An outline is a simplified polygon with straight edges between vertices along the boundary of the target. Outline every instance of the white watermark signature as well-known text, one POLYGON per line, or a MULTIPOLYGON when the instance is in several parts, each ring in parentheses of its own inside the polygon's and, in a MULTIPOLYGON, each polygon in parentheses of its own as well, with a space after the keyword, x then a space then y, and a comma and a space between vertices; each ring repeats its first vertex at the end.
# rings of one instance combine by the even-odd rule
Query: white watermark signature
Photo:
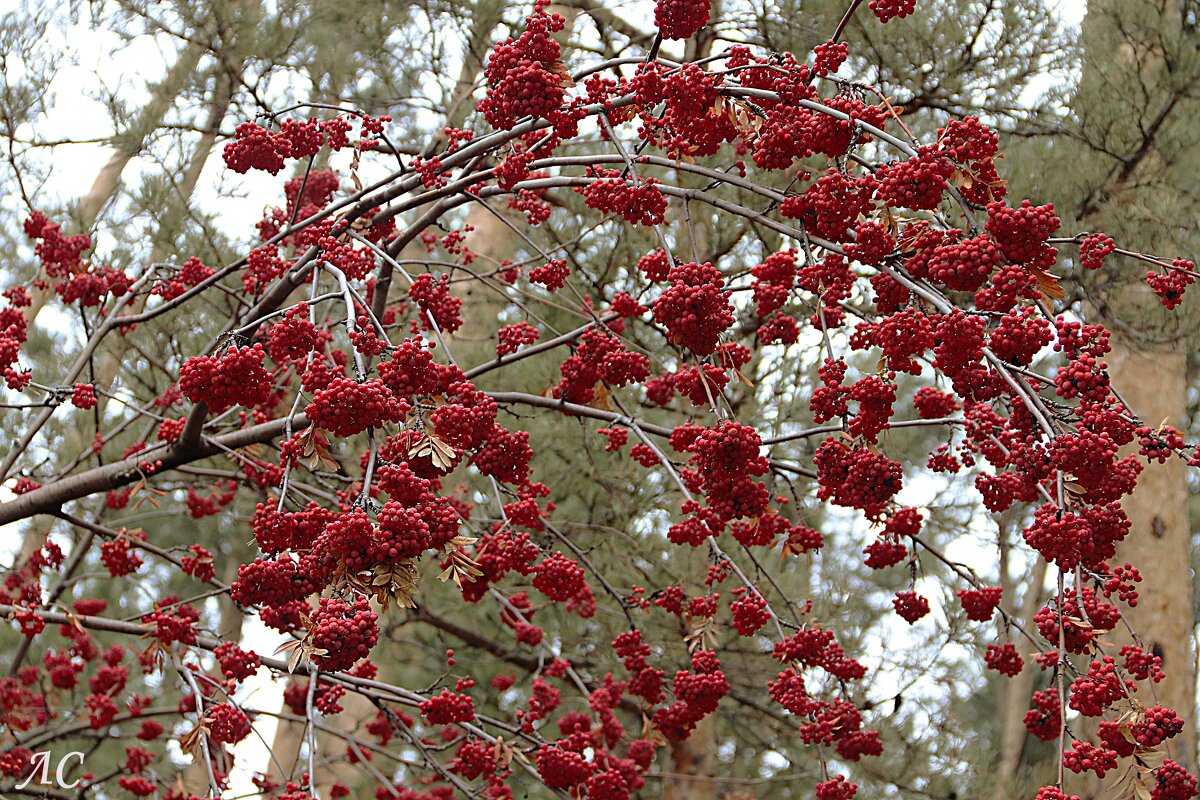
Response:
MULTIPOLYGON (((51 783, 51 764, 53 757, 49 750, 34 752, 31 759, 31 771, 24 781, 14 788, 19 791, 24 789, 37 777, 37 783, 43 785, 51 783)), ((60 789, 72 789, 78 786, 83 780, 67 781, 66 776, 72 762, 76 761, 81 768, 84 761, 84 753, 76 751, 71 751, 60 757, 53 771, 53 783, 60 789)))

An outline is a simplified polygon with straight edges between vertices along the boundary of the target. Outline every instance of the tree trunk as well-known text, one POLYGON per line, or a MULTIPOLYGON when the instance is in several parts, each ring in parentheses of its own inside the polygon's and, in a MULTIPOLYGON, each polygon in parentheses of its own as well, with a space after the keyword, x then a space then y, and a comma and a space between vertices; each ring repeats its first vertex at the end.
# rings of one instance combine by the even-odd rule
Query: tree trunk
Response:
MULTIPOLYGON (((80 228, 84 231, 91 231, 104 207, 115 197, 120 185, 120 176, 128 165, 142 150, 148 137, 160 126, 163 117, 192 78, 205 49, 201 43, 193 41, 184 47, 175 63, 160 82, 153 88, 150 99, 140 111, 128 129, 114 136, 109 143, 113 151, 94 179, 89 191, 79 202, 77 213, 80 228)), ((49 290, 35 288, 31 295, 31 306, 24 312, 32 325, 50 296, 49 290)))
POLYGON ((714 778, 716 771, 716 714, 710 714, 698 723, 692 734, 687 740, 671 743, 670 749, 671 761, 670 772, 663 776, 662 800, 717 800, 717 783, 714 778))
MULTIPOLYGON (((1016 676, 1004 681, 1000 703, 1000 723, 1001 735, 998 774, 1001 779, 1008 781, 1015 791, 1023 784, 1016 778, 1022 762, 1022 755, 1028 734, 1024 724, 1024 716, 1030 705, 1035 680, 1041 672, 1035 664, 1027 663, 1025 668, 1016 676)), ((1021 622, 1029 626, 1042 601, 1047 565, 1044 559, 1039 558, 1035 560, 1019 614, 1021 622)), ((1019 650, 1024 640, 1018 640, 1019 650)))
POLYGON ((161 81, 155 86, 147 103, 140 111, 128 129, 114 137, 111 143, 113 152, 94 180, 92 186, 79 205, 79 219, 84 229, 90 229, 107 203, 113 198, 120 184, 121 175, 130 162, 142 151, 148 138, 161 125, 162 119, 181 93, 192 80, 196 68, 205 51, 205 46, 196 40, 185 45, 178 58, 161 81))
MULTIPOLYGON (((209 105, 209 114, 202 133, 186 163, 181 178, 176 187, 180 204, 186 209, 190 204, 204 166, 212 152, 223 121, 232 102, 234 88, 232 79, 226 70, 218 69, 214 77, 213 95, 209 105)), ((99 352, 95 378, 96 384, 107 389, 112 385, 122 365, 122 357, 108 348, 99 352)), ((148 261, 151 265, 163 261, 167 254, 168 243, 172 237, 168 231, 161 228, 157 231, 148 261)), ((97 395, 97 413, 102 420, 108 398, 102 395, 97 395)))
MULTIPOLYGON (((1130 561, 1136 564, 1153 591, 1144 591, 1136 607, 1122 611, 1144 647, 1162 657, 1166 679, 1154 686, 1142 685, 1139 698, 1147 707, 1158 702, 1177 711, 1187 721, 1182 734, 1173 740, 1172 757, 1194 772, 1196 761, 1196 694, 1194 667, 1189 502, 1184 462, 1174 457, 1165 464, 1151 463, 1142 471, 1135 490, 1122 504, 1132 523, 1130 535, 1118 548, 1115 565, 1130 561)), ((1181 348, 1142 350, 1116 336, 1108 359, 1110 380, 1145 425, 1155 428, 1162 423, 1184 429, 1186 409, 1186 354, 1181 348)), ((1122 644, 1124 627, 1110 634, 1122 644)))

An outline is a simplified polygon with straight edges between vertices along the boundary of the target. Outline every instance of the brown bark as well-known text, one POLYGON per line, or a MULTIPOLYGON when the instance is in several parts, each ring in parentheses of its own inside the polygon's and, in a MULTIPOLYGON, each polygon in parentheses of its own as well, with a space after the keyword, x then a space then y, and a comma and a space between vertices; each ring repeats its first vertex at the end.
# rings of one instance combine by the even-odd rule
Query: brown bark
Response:
POLYGON ((716 771, 716 714, 711 714, 699 722, 689 738, 683 741, 672 742, 670 746, 671 772, 662 777, 662 800, 715 800, 717 796, 717 783, 713 777, 716 771))
MULTIPOLYGON (((214 77, 214 88, 204 129, 189 157, 176 188, 181 206, 185 209, 190 203, 204 166, 212 152, 223 121, 232 102, 234 89, 232 77, 226 70, 219 69, 214 77)), ((122 356, 108 348, 98 354, 98 363, 94 378, 97 385, 106 389, 112 385, 122 365, 122 356)), ((169 237, 160 228, 150 254, 148 264, 155 264, 164 260, 169 237)), ((97 414, 102 419, 108 398, 102 395, 97 396, 97 414)))
MULTIPOLYGON (((1196 696, 1194 670, 1192 583, 1190 552, 1191 537, 1185 463, 1176 457, 1164 464, 1150 463, 1141 474, 1136 489, 1122 504, 1132 523, 1131 533, 1118 549, 1115 563, 1134 562, 1153 588, 1143 592, 1136 607, 1122 612, 1145 646, 1162 657, 1166 678, 1154 687, 1142 686, 1139 699, 1148 706, 1158 702, 1177 711, 1187 722, 1182 735, 1174 740, 1173 757, 1193 771, 1196 763, 1196 696)), ((1143 350, 1116 336, 1108 359, 1111 382, 1147 426, 1156 427, 1162 422, 1183 429, 1186 411, 1186 353, 1180 348, 1143 350)), ((1121 629, 1112 633, 1118 644, 1128 640, 1121 629)))
MULTIPOLYGON (((1001 737, 998 767, 998 776, 1010 782, 1014 789, 1020 786, 1017 774, 1022 762, 1022 755, 1028 734, 1023 721, 1031 699, 1035 680, 1041 672, 1035 665, 1029 663, 1017 676, 1003 682, 1000 706, 1000 719, 1001 737)), ((1038 557, 1035 562, 1024 594, 1020 615, 1022 623, 1028 625, 1041 604, 1043 596, 1043 586, 1047 570, 1047 563, 1038 557)), ((1021 650, 1022 640, 1017 645, 1021 650)))
MULTIPOLYGON (((87 231, 93 227, 101 212, 117 193, 120 185, 120 176, 128 165, 143 149, 147 139, 160 125, 164 116, 192 77, 205 49, 199 42, 191 42, 184 47, 175 63, 152 91, 150 99, 127 130, 113 137, 109 144, 114 150, 94 179, 88 193, 80 200, 77 212, 80 229, 87 231)), ((35 288, 31 295, 31 306, 24 312, 32 324, 51 295, 50 291, 35 288)))
MULTIPOLYGON (((1168 743, 1170 756, 1194 773, 1197 762, 1196 671, 1192 593, 1190 515, 1185 463, 1174 457, 1165 464, 1149 463, 1140 475, 1135 491, 1121 503, 1132 524, 1129 536, 1118 546, 1114 564, 1132 562, 1147 579, 1137 608, 1121 607, 1125 620, 1143 646, 1161 656, 1166 677, 1160 684, 1141 684, 1136 699, 1147 707, 1159 703, 1175 710, 1186 721, 1182 734, 1168 743)), ((1156 330, 1165 320, 1158 302, 1143 281, 1115 288, 1103 304, 1121 326, 1098 314, 1113 329, 1112 350, 1107 359, 1110 382, 1144 424, 1152 428, 1165 424, 1184 430, 1187 419, 1187 333, 1177 328, 1156 330)), ((1115 207, 1136 201, 1137 178, 1168 168, 1171 160, 1163 160, 1163 125, 1177 107, 1178 95, 1171 94, 1154 117, 1141 120, 1142 141, 1137 149, 1119 160, 1086 198, 1077 213, 1080 223, 1105 225, 1103 200, 1115 207)), ((1139 62, 1131 41, 1123 41, 1114 56, 1142 81, 1161 81, 1161 50, 1153 47, 1143 55, 1155 56, 1139 62)), ((1183 19, 1177 0, 1164 0, 1160 20, 1176 34, 1183 19)), ((1135 249, 1147 247, 1157 231, 1136 231, 1120 244, 1135 249)), ((1115 14, 1117 20, 1121 10, 1114 4, 1093 1, 1088 14, 1115 14)), ((1122 626, 1105 637, 1118 647, 1131 641, 1128 629, 1122 626)), ((1084 797, 1104 797, 1097 780, 1089 780, 1084 797)))
POLYGON ((84 229, 90 228, 119 188, 121 175, 130 162, 141 152, 151 134, 161 126, 162 119, 184 89, 193 79, 194 72, 206 49, 200 42, 194 41, 185 45, 178 58, 161 81, 153 89, 150 99, 127 130, 114 137, 111 143, 113 150, 108 160, 94 179, 92 186, 79 205, 79 219, 84 229))

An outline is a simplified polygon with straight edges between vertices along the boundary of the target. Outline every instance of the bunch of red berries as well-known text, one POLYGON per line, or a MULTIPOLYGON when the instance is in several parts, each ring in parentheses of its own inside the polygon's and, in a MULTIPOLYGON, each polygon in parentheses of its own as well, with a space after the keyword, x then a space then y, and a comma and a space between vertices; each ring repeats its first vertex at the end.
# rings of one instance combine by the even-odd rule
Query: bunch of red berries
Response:
POLYGON ((979 289, 1002 263, 1002 253, 993 240, 986 236, 980 236, 936 246, 930 256, 927 266, 927 276, 952 290, 973 292, 979 289))
POLYGON ((1155 783, 1151 790, 1151 800, 1189 800, 1197 796, 1197 778, 1189 773, 1176 762, 1167 758, 1155 774, 1155 783))
POLYGON ((563 287, 570 273, 570 269, 565 259, 552 259, 543 265, 530 271, 529 276, 530 281, 541 285, 551 292, 555 292, 563 287))
POLYGON ((873 206, 872 195, 875 189, 875 180, 869 177, 853 178, 831 169, 800 195, 786 198, 781 205, 780 212, 783 216, 800 220, 809 233, 836 242, 845 241, 859 218, 868 215, 873 206))
POLYGON ((259 656, 252 652, 243 650, 232 642, 224 642, 214 650, 214 654, 217 658, 223 675, 228 679, 240 682, 256 673, 260 664, 259 656))
POLYGON ((940 154, 935 146, 926 145, 919 148, 916 154, 906 160, 883 166, 878 173, 878 197, 890 206, 915 210, 931 210, 937 207, 948 187, 948 180, 955 170, 953 164, 940 154))
POLYGON ((235 172, 244 174, 251 169, 260 169, 276 175, 284 168, 287 158, 292 157, 292 142, 288 137, 273 133, 255 123, 247 121, 239 124, 235 130, 235 139, 225 145, 223 155, 226 165, 235 172))
POLYGON ((988 644, 985 654, 985 666, 1009 677, 1015 677, 1023 668, 1024 662, 1011 642, 1002 645, 988 644))
POLYGON ((514 353, 522 346, 537 341, 540 336, 539 330, 528 322, 523 321, 500 328, 498 332, 498 343, 496 349, 497 356, 502 356, 514 353))
POLYGON ((475 719, 475 714, 473 698, 468 695, 445 690, 418 705, 419 709, 427 721, 432 724, 440 725, 464 722, 468 722, 475 719))
POLYGON ((584 570, 577 562, 556 551, 545 557, 534 569, 533 585, 551 600, 558 602, 569 600, 577 595, 586 588, 584 570))
POLYGON ((1081 773, 1087 771, 1095 772, 1098 778, 1103 778, 1108 771, 1115 770, 1117 766, 1117 753, 1102 746, 1098 747, 1088 742, 1073 740, 1071 749, 1064 752, 1062 758, 1063 766, 1075 773, 1081 773))
POLYGON ((1165 708, 1160 705, 1156 705, 1144 712, 1137 723, 1131 727, 1132 734, 1139 745, 1146 748, 1152 748, 1177 735, 1181 732, 1184 726, 1184 722, 1175 711, 1165 708))
POLYGON ((546 12, 547 2, 538 2, 533 12, 526 20, 525 29, 517 39, 509 39, 494 46, 485 69, 485 76, 488 86, 487 95, 477 106, 492 127, 505 130, 512 129, 517 120, 526 116, 543 117, 561 107, 565 93, 564 82, 558 71, 561 47, 552 34, 562 30, 566 21, 560 14, 546 12))
POLYGON ((404 399, 396 397, 380 379, 369 379, 360 383, 344 377, 333 380, 326 388, 319 390, 306 408, 305 414, 312 424, 328 431, 335 436, 344 437, 351 436, 372 427, 378 427, 403 420, 410 407, 404 399))
POLYGON ((252 727, 249 717, 243 711, 228 703, 220 703, 209 708, 205 717, 210 736, 213 740, 223 744, 235 744, 250 734, 252 727))
POLYGON ((734 626, 740 636, 751 636, 761 628, 770 618, 770 613, 767 607, 767 601, 762 595, 756 592, 749 592, 732 603, 730 607, 734 626))
POLYGON ((724 280, 719 271, 710 264, 687 263, 674 266, 667 275, 672 284, 653 304, 654 319, 666 327, 673 343, 689 348, 699 355, 710 355, 716 348, 720 336, 734 321, 733 308, 723 289, 724 280))
POLYGON ((356 599, 352 605, 336 598, 321 598, 318 609, 312 616, 311 644, 315 649, 313 659, 319 668, 325 671, 340 671, 350 668, 354 663, 367 656, 378 641, 379 630, 376 624, 377 615, 371 610, 368 601, 364 598, 356 599))
POLYGON ((1167 310, 1172 310, 1182 302, 1183 295, 1188 286, 1195 282, 1194 271, 1194 263, 1181 259, 1176 259, 1172 268, 1162 274, 1151 271, 1147 272, 1146 277, 1148 283, 1167 310))
POLYGON ((820 499, 828 499, 841 506, 861 509, 873 520, 881 515, 887 503, 902 487, 902 465, 864 447, 849 447, 839 440, 829 437, 819 447, 814 460, 817 469, 820 499))
POLYGON ((1022 264, 1033 263, 1050 251, 1050 264, 1054 262, 1056 254, 1045 242, 1060 227, 1061 219, 1055 215, 1053 203, 1035 207, 1029 200, 1024 200, 1018 208, 1013 209, 1001 202, 994 202, 987 205, 988 218, 985 227, 1008 260, 1022 264))
POLYGON ((711 0, 657 0, 655 7, 654 20, 664 39, 689 39, 707 24, 710 14, 711 0))
POLYGON ((276 363, 282 364, 288 361, 302 359, 318 346, 322 336, 308 318, 309 306, 302 302, 286 312, 282 321, 271 326, 268 332, 266 350, 276 363))
POLYGON ((881 23, 885 23, 894 18, 902 18, 915 12, 916 0, 871 0, 868 6, 881 23))
POLYGON ((1032 707, 1026 714, 1024 718, 1024 725, 1029 733, 1042 741, 1050 741, 1058 737, 1060 733, 1061 715, 1061 703, 1057 689, 1052 687, 1042 690, 1035 691, 1032 697, 1032 707))
POLYGON ((977 589, 958 590, 957 594, 968 619, 975 621, 986 622, 991 618, 1001 599, 1003 589, 1000 587, 986 587, 977 589))
POLYGON ((852 800, 857 794, 857 784, 847 781, 845 777, 839 775, 816 784, 815 793, 817 800, 852 800))
POLYGON ((893 599, 893 604, 897 613, 911 625, 929 613, 930 609, 929 601, 924 597, 912 591, 903 591, 897 593, 893 599))
POLYGON ((1103 234, 1091 234, 1083 238, 1080 244, 1080 264, 1085 268, 1091 270, 1098 269, 1103 266, 1103 262, 1106 257, 1116 250, 1115 240, 1103 234))
POLYGON ((409 288, 409 296, 422 312, 422 320, 428 324, 432 323, 443 333, 452 333, 462 325, 461 314, 462 300, 452 294, 449 289, 449 276, 444 274, 435 282, 432 275, 424 273, 415 277, 409 288))
POLYGON ((849 52, 848 43, 828 41, 813 47, 814 56, 813 73, 819 76, 825 76, 838 70, 848 57, 849 52))
POLYGON ((71 401, 74 406, 83 410, 88 410, 94 408, 97 403, 93 385, 91 384, 75 384, 71 398, 71 401))
POLYGON ((663 222, 667 206, 666 198, 656 186, 657 181, 648 178, 640 182, 627 181, 619 177, 619 171, 596 171, 602 177, 577 190, 583 196, 588 207, 606 213, 618 213, 630 224, 649 226, 657 225, 663 222))
POLYGON ((411 337, 404 340, 394 348, 391 359, 380 363, 377 368, 381 380, 397 397, 410 398, 415 395, 432 393, 438 388, 439 380, 438 368, 429 349, 417 338, 411 337))
POLYGON ((234 405, 255 406, 265 402, 271 394, 271 376, 262 365, 266 353, 260 343, 252 347, 230 348, 221 356, 196 356, 185 361, 180 370, 180 389, 187 398, 196 403, 205 402, 213 413, 219 413, 234 405))

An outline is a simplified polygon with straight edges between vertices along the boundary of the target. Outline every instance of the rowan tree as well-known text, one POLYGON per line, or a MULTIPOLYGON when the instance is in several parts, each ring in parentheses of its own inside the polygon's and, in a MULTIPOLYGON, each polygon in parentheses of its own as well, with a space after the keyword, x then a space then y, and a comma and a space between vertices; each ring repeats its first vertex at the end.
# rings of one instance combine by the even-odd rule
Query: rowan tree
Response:
MULTIPOLYGON (((946 117, 919 138, 886 97, 835 77, 850 54, 839 41, 848 21, 887 26, 913 12, 912 2, 854 3, 809 54, 723 42, 707 4, 661 0, 653 40, 612 57, 562 54, 563 17, 544 4, 513 10, 511 35, 489 47, 472 127, 448 126, 417 148, 398 144, 389 117, 301 101, 240 121, 221 149, 228 171, 279 176, 280 204, 246 226, 244 254, 222 265, 179 251, 171 264, 105 263, 86 235, 34 208, 22 222, 40 272, 7 292, 5 337, 14 449, 0 522, 52 533, 12 564, 1 607, 21 636, 4 687, 5 775, 20 785, 36 748, 85 739, 148 742, 85 779, 96 792, 221 796, 260 709, 238 685, 261 667, 288 681, 286 717, 302 721, 306 758, 282 786, 261 777, 262 792, 294 799, 351 791, 323 784, 335 759, 358 769, 381 797, 646 795, 692 737, 715 737, 749 778, 788 778, 772 796, 849 797, 903 782, 870 764, 904 735, 888 725, 870 648, 840 595, 859 591, 900 630, 929 616, 932 598, 955 636, 977 624, 1004 623, 984 666, 1008 676, 1040 668, 1048 679, 1025 723, 1062 765, 1038 798, 1067 797, 1076 772, 1106 773, 1124 755, 1150 766, 1128 778, 1158 799, 1194 796, 1195 781, 1171 757, 1177 717, 1152 700, 1161 665, 1137 644, 1116 649, 1104 637, 1155 583, 1113 558, 1130 525, 1120 505, 1147 460, 1196 464, 1196 450, 1174 429, 1143 423, 1107 379, 1108 331, 1077 315, 1053 271, 1062 252, 1081 253, 1085 269, 1112 255, 1105 239, 1072 237, 1052 207, 1007 195, 995 132, 976 117, 946 117), (925 528, 944 503, 916 501, 904 437, 930 444, 917 465, 991 511, 1024 509, 1024 546, 1056 576, 1056 593, 1029 620, 1013 613, 990 552, 961 564, 925 528), (74 360, 28 373, 21 362, 32 288, 81 321, 74 360), (139 525, 149 506, 172 507, 221 520, 256 551, 242 560, 139 525), (845 587, 812 566, 848 528, 869 535, 861 566, 889 577, 845 587), (248 653, 215 622, 220 608, 254 616, 285 639, 277 652, 248 653), (512 259, 480 254, 468 228, 472 216, 499 219, 521 239, 512 259), (202 765, 206 786, 173 786, 168 736, 202 765), (93 355, 114 339, 129 346, 113 380, 85 380, 93 355), (463 316, 466 287, 500 297, 497 323, 463 316), (377 711, 360 730, 331 724, 352 695, 377 711), (414 620, 462 643, 431 662, 414 620), (148 594, 99 597, 87 568, 148 594), (81 452, 63 452, 47 437, 67 428, 84 432, 81 452), (167 336, 169 357, 139 360, 139 347, 167 336), (571 464, 599 488, 581 493, 557 465, 571 464), (344 755, 317 748, 318 730, 340 736, 344 755), (425 668, 395 681, 399 662, 425 668), (1089 737, 1079 718, 1105 719, 1089 737)), ((1172 308, 1196 272, 1182 255, 1117 254, 1157 263, 1163 304, 1172 308)))

